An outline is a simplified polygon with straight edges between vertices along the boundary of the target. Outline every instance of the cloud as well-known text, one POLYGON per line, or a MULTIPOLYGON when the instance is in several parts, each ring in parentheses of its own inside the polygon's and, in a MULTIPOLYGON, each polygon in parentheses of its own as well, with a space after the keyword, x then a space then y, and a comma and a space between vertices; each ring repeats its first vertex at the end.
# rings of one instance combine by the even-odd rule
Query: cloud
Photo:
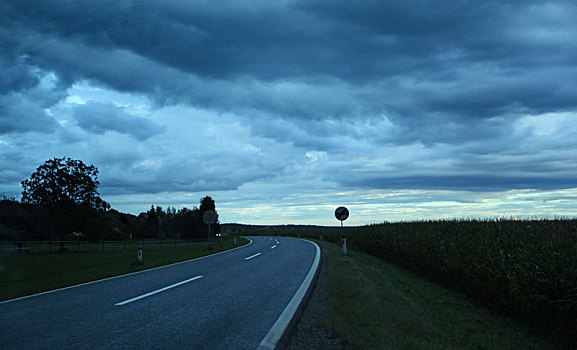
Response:
MULTIPOLYGON (((95 0, 78 7, 67 1, 7 1, 0 2, 0 160, 21 165, 0 172, 0 188, 12 188, 18 176, 26 176, 40 163, 54 156, 72 156, 100 166, 103 193, 108 195, 185 202, 188 196, 214 190, 258 208, 253 200, 279 204, 290 198, 312 210, 313 205, 301 195, 309 190, 318 201, 326 202, 340 190, 357 194, 374 191, 432 191, 446 209, 451 194, 459 204, 485 192, 527 189, 552 192, 575 187, 577 95, 577 41, 577 5, 569 1, 498 1, 385 2, 366 0, 354 4, 343 1, 225 1, 211 2, 95 0)), ((424 196, 394 196, 401 201, 427 201, 424 196)), ((435 205, 415 206, 411 208, 421 213, 435 205)))
POLYGON ((55 131, 58 125, 52 117, 47 114, 45 110, 39 107, 36 103, 20 95, 9 95, 5 96, 0 96, 0 134, 9 133, 22 133, 32 131, 37 131, 47 133, 55 131))
POLYGON ((25 64, 14 64, 4 65, 0 64, 0 69, 3 73, 0 79, 0 134, 11 133, 22 133, 33 131, 48 133, 54 132, 59 126, 48 110, 65 96, 62 90, 58 85, 58 80, 55 75, 44 71, 36 70, 25 64))
MULTIPOLYGON (((284 169, 291 160, 283 159, 285 154, 290 154, 290 147, 264 138, 252 136, 248 127, 239 122, 239 117, 235 115, 219 115, 211 111, 191 108, 187 106, 173 106, 145 112, 150 123, 163 130, 162 134, 143 140, 136 138, 130 133, 121 133, 107 129, 96 133, 90 128, 86 129, 74 123, 60 132, 67 145, 51 146, 55 149, 67 149, 69 155, 81 158, 98 166, 101 172, 101 193, 108 195, 113 194, 149 194, 206 191, 219 191, 234 190, 246 183, 273 177, 284 169)), ((73 109, 71 120, 75 121, 77 111, 73 109)), ((67 114, 64 109, 60 115, 67 114)))
POLYGON ((1 94, 21 92, 32 88, 39 84, 39 77, 28 67, 24 63, 25 57, 16 58, 12 56, 5 56, 0 62, 0 69, 4 73, 0 77, 0 92, 1 94))
POLYGON ((357 118, 386 112, 398 123, 412 124, 435 117, 435 124, 453 122, 458 127, 472 119, 488 119, 504 114, 558 112, 573 108, 576 92, 558 85, 559 77, 575 76, 570 36, 577 28, 564 14, 574 12, 575 6, 562 2, 553 6, 528 3, 510 4, 487 3, 389 4, 367 1, 361 6, 351 6, 347 3, 316 1, 269 4, 254 2, 249 6, 225 2, 217 6, 170 2, 161 5, 148 2, 70 7, 58 2, 47 5, 39 1, 36 11, 29 13, 30 4, 10 3, 7 19, 21 40, 26 43, 33 61, 39 66, 55 70, 66 80, 89 79, 120 90, 150 94, 161 104, 188 103, 195 106, 226 111, 252 110, 275 114, 281 118, 357 118), (543 44, 538 37, 555 37, 563 42, 543 44), (552 55, 550 45, 561 45, 569 47, 552 55), (50 40, 45 40, 31 29, 44 31, 50 40), (563 14, 560 25, 551 19, 558 13, 563 14), (89 23, 81 21, 89 13, 89 23), (13 18, 24 18, 23 22, 16 22, 13 18))
POLYGON ((108 131, 115 131, 124 134, 130 135, 141 141, 145 140, 153 136, 160 134, 164 131, 164 127, 144 118, 131 115, 120 108, 112 104, 108 104, 91 102, 74 108, 74 116, 76 121, 81 128, 89 132, 97 134, 102 134, 108 131))

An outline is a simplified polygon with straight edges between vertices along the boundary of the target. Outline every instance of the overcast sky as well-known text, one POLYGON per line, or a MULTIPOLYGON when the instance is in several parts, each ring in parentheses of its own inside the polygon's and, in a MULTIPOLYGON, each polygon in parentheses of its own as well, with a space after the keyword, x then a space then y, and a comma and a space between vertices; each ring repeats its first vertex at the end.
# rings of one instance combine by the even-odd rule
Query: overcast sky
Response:
POLYGON ((349 225, 416 219, 577 215, 577 3, 573 1, 392 1, 276 0, 236 1, 1 0, 0 4, 0 194, 20 194, 20 183, 48 158, 69 156, 99 167, 100 195, 116 209, 135 214, 154 206, 197 207, 202 196, 214 197, 221 222, 260 223, 300 223, 338 225, 333 209, 343 204, 351 210, 349 225))

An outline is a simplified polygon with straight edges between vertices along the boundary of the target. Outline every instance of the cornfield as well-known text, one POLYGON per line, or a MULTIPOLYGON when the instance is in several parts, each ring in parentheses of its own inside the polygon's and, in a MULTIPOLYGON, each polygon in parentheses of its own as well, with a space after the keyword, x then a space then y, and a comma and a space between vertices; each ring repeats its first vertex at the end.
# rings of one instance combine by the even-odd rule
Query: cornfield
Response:
MULTIPOLYGON (((536 220, 498 220, 452 220, 378 224, 360 227, 346 228, 343 233, 347 235, 349 244, 355 248, 411 270, 426 278, 436 281, 468 295, 479 303, 499 311, 507 313, 539 329, 551 331, 559 335, 571 337, 577 345, 577 220, 572 219, 536 220)), ((317 239, 321 233, 329 240, 337 241, 341 230, 320 228, 316 230, 307 229, 297 233, 317 239)))

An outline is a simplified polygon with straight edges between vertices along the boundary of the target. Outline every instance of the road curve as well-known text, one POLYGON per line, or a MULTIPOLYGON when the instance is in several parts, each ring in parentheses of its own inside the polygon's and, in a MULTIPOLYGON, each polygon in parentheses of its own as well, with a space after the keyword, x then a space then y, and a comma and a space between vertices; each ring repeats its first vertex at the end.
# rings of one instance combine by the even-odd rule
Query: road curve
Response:
POLYGON ((315 244, 308 241, 283 237, 251 237, 252 244, 235 250, 170 266, 34 296, 0 303, 0 348, 21 349, 57 349, 86 348, 158 349, 174 348, 205 349, 255 349, 278 328, 280 316, 292 307, 289 305, 303 284, 320 252, 315 244))

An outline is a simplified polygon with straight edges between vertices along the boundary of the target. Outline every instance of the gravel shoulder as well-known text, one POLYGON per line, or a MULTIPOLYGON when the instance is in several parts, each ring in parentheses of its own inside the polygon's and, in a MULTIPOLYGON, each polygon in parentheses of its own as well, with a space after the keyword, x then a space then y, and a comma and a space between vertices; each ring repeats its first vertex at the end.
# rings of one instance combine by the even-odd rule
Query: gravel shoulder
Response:
POLYGON ((284 349, 291 350, 314 349, 327 349, 335 350, 346 349, 339 340, 325 331, 321 326, 321 319, 327 304, 327 283, 328 275, 326 258, 326 254, 323 252, 319 274, 313 290, 309 299, 293 332, 287 341, 284 349))

